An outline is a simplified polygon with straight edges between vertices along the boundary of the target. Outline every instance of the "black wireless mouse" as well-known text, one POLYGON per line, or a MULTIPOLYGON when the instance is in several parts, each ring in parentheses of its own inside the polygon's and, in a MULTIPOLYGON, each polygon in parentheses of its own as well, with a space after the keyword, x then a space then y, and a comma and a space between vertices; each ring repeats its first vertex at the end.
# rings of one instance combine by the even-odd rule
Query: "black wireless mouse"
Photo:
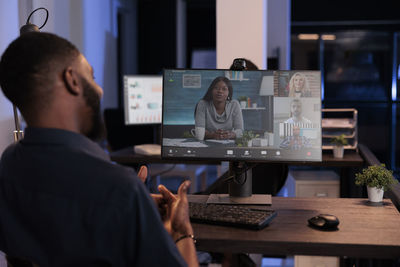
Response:
POLYGON ((324 230, 335 230, 339 229, 337 227, 339 224, 339 220, 336 216, 328 214, 321 214, 308 219, 308 221, 309 225, 317 229, 324 230))

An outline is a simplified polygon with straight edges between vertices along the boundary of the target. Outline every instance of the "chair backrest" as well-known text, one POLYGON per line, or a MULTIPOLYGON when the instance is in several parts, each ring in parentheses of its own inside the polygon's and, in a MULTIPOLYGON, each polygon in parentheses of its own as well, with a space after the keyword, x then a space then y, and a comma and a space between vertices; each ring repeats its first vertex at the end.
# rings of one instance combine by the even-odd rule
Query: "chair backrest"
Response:
POLYGON ((7 266, 10 267, 38 267, 40 266, 36 264, 29 260, 21 258, 16 257, 12 257, 7 255, 6 258, 7 262, 7 266))

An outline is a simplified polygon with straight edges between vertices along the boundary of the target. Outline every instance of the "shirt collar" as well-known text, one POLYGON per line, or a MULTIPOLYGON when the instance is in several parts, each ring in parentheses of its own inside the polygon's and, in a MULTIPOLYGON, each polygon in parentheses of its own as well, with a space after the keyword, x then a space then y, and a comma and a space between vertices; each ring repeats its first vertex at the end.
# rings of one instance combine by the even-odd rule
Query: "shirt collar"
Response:
POLYGON ((93 156, 106 160, 110 160, 109 156, 99 145, 83 135, 70 131, 60 129, 50 128, 42 128, 26 127, 24 135, 24 139, 21 140, 21 144, 28 144, 56 145, 63 146, 73 148, 87 153, 93 156))

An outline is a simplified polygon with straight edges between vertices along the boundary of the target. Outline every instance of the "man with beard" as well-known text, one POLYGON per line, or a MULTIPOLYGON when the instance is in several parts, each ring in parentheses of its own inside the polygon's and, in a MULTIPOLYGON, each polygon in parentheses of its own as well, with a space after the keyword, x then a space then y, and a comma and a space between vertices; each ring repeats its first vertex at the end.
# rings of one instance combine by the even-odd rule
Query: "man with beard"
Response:
POLYGON ((161 194, 151 197, 140 179, 146 176, 146 169, 137 177, 132 169, 113 164, 106 153, 94 142, 104 133, 100 112, 100 101, 103 91, 94 81, 93 70, 82 54, 67 40, 48 33, 27 33, 12 42, 3 55, 0 62, 0 85, 6 97, 19 108, 28 125, 24 139, 4 150, 0 163, 0 249, 10 257, 22 258, 41 266, 186 266, 198 265, 193 239, 193 230, 189 221, 187 195, 188 181, 181 185, 176 196, 172 194, 163 186, 159 187, 161 194))

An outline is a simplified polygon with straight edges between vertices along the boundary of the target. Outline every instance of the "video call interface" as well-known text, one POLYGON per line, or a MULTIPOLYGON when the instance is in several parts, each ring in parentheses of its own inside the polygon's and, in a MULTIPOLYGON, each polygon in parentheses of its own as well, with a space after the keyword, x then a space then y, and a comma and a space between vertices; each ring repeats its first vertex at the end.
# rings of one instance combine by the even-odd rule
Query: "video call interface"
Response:
POLYGON ((124 75, 124 103, 125 125, 150 124, 161 124, 162 102, 162 76, 142 76, 124 75))
POLYGON ((271 71, 259 70, 253 71, 168 69, 163 72, 163 103, 162 126, 162 157, 167 158, 212 158, 224 160, 285 161, 322 161, 321 136, 321 79, 319 71, 271 71))

